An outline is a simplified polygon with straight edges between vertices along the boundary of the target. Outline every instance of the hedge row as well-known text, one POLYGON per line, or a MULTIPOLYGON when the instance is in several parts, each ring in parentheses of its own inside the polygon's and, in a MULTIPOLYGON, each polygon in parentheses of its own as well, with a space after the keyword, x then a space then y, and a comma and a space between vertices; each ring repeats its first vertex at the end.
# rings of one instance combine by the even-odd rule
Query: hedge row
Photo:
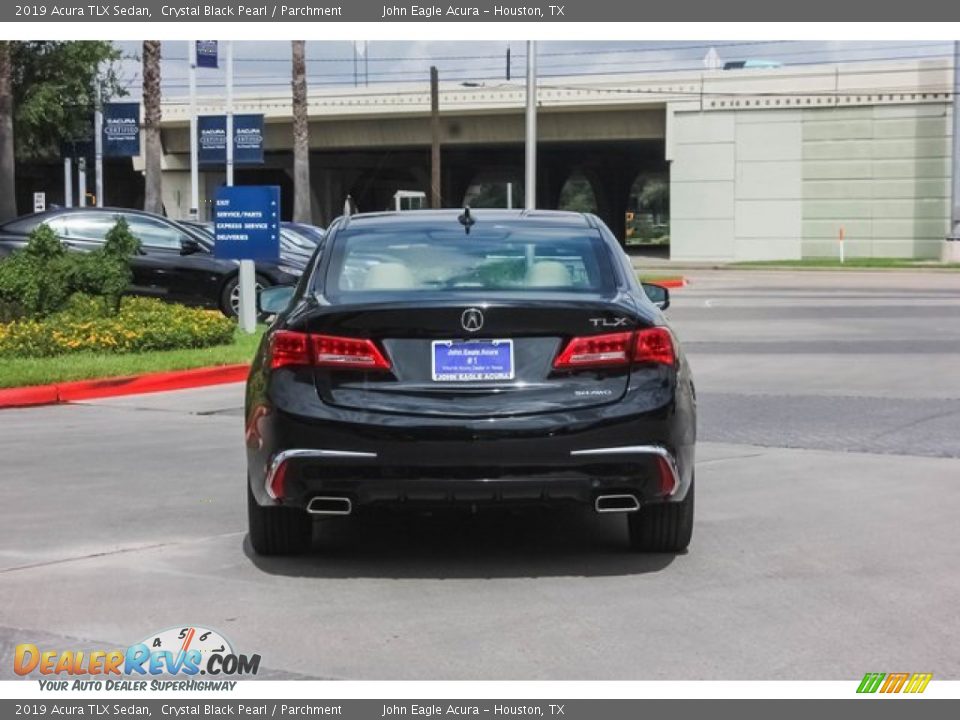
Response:
POLYGON ((125 353, 172 349, 208 347, 232 342, 236 324, 218 312, 165 303, 157 299, 130 297, 124 299, 119 310, 113 315, 104 314, 104 299, 75 295, 67 303, 63 310, 41 319, 22 319, 0 325, 0 356, 43 357, 86 351, 125 353))

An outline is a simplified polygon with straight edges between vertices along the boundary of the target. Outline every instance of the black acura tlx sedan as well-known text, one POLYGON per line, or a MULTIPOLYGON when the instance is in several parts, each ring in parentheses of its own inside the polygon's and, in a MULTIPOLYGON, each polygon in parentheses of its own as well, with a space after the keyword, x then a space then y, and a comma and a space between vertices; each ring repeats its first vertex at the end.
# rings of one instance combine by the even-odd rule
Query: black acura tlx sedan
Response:
POLYGON ((261 343, 248 379, 245 410, 250 541, 259 554, 290 554, 309 547, 313 518, 354 514, 374 506, 434 509, 461 506, 580 503, 600 513, 625 514, 632 548, 642 551, 679 552, 687 548, 693 529, 696 399, 689 366, 662 313, 670 301, 666 289, 639 284, 629 259, 606 226, 593 215, 551 211, 442 210, 354 215, 338 219, 328 230, 325 252, 314 258, 297 286, 267 288, 260 297, 261 311, 277 315, 261 343))

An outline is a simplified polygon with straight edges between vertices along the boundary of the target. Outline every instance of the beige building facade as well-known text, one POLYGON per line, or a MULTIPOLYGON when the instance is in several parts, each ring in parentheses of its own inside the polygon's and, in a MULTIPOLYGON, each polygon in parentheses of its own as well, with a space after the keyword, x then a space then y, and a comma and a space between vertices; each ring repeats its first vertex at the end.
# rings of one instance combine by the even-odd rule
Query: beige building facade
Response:
MULTIPOLYGON (((537 99, 543 166, 539 170, 538 197, 554 203, 565 178, 579 169, 590 175, 603 216, 613 229, 620 226, 633 178, 668 169, 670 192, 670 257, 681 260, 736 261, 837 257, 842 239, 845 257, 939 258, 949 222, 952 84, 952 62, 946 58, 858 64, 541 78, 537 99)), ((315 92, 310 94, 312 189, 317 207, 340 208, 346 193, 384 180, 375 174, 384 162, 419 164, 396 188, 429 179, 430 98, 425 84, 315 92), (358 163, 369 164, 364 176, 358 163)), ((461 162, 444 168, 449 203, 458 203, 471 178, 496 170, 508 174, 522 171, 524 89, 521 82, 470 87, 440 84, 441 139, 444 156, 461 162)), ((183 216, 189 207, 189 107, 185 98, 171 98, 163 110, 165 204, 172 216, 183 216)), ((262 176, 272 183, 292 170, 290 96, 237 96, 235 113, 264 113, 267 163, 262 176)), ((203 172, 200 185, 201 205, 208 206, 223 173, 203 172)), ((199 114, 223 112, 222 98, 206 97, 199 102, 199 114)))

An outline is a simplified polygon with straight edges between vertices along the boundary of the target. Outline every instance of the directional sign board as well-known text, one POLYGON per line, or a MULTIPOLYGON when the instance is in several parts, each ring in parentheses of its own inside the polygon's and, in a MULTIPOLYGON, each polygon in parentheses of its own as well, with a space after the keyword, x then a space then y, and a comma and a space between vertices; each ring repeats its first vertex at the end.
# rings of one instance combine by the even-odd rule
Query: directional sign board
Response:
POLYGON ((280 190, 278 186, 223 186, 217 191, 215 211, 215 257, 224 259, 245 260, 278 260, 279 254, 280 190))

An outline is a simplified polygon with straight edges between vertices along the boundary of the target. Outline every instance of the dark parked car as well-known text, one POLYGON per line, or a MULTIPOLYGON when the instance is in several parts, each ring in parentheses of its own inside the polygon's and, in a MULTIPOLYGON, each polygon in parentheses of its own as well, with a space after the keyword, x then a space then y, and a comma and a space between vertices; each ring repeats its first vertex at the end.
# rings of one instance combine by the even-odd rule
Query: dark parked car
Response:
MULTIPOLYGON (((19 218, 0 226, 0 259, 26 244, 29 233, 42 223, 49 225, 70 250, 88 251, 102 244, 119 216, 123 216, 129 224, 131 231, 141 242, 141 251, 131 261, 133 276, 132 293, 158 297, 173 301, 219 309, 228 315, 236 315, 239 299, 237 287, 238 262, 213 258, 212 238, 197 229, 155 214, 130 209, 114 208, 58 208, 19 218)), ((259 288, 296 282, 310 258, 301 253, 287 255, 282 254, 279 263, 256 263, 256 281, 259 288)))
POLYGON ((625 513, 632 547, 644 551, 682 551, 690 541, 693 523, 696 402, 689 366, 661 311, 670 302, 666 289, 639 284, 630 262, 607 227, 593 215, 543 211, 422 211, 360 215, 338 219, 328 230, 323 255, 316 257, 296 288, 269 288, 260 296, 262 311, 278 314, 265 335, 250 372, 246 394, 249 530, 253 549, 262 554, 293 553, 309 545, 313 518, 355 513, 374 506, 422 508, 576 502, 602 513, 625 513))
POLYGON ((325 237, 325 230, 320 227, 303 223, 291 222, 281 222, 282 229, 290 231, 291 234, 297 238, 297 242, 304 248, 308 247, 306 243, 311 243, 315 246, 321 244, 325 237))
MULTIPOLYGON (((306 266, 319 245, 323 242, 324 232, 320 227, 289 222, 280 222, 280 249, 281 259, 294 262, 301 268, 306 266)), ((205 243, 212 249, 214 241, 214 226, 212 222, 200 223, 188 221, 181 221, 184 225, 202 234, 205 239, 205 243)))

